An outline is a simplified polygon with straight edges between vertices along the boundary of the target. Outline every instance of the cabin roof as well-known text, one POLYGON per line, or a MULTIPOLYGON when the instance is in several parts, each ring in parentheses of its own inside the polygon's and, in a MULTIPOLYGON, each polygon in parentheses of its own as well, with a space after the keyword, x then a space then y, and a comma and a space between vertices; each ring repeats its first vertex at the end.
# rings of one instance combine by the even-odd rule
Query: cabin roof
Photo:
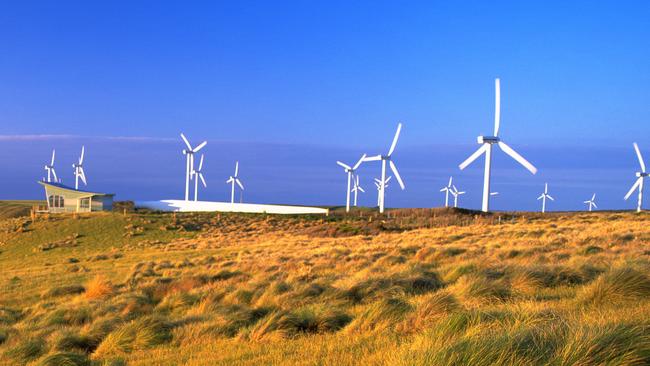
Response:
POLYGON ((43 181, 39 181, 37 182, 47 188, 53 188, 57 190, 61 190, 81 196, 115 196, 111 193, 102 193, 76 189, 72 187, 67 186, 60 183, 47 182, 43 181))

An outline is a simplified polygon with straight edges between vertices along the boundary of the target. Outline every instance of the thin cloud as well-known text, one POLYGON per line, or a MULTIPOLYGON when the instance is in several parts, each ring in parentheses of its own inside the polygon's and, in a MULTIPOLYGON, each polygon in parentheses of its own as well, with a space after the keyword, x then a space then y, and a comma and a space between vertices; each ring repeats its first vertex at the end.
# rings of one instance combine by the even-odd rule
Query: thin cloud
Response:
POLYGON ((42 141, 65 140, 90 139, 96 140, 119 141, 150 142, 165 142, 176 141, 172 138, 140 136, 89 136, 65 134, 17 134, 15 135, 0 135, 0 141, 42 141))

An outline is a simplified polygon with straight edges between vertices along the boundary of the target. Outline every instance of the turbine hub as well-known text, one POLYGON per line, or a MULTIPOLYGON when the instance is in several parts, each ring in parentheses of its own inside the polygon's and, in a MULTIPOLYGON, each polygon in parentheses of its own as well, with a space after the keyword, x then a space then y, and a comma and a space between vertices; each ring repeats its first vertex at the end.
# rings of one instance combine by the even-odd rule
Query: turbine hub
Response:
POLYGON ((646 177, 650 176, 650 173, 638 172, 636 172, 636 176, 639 177, 646 177))
POLYGON ((492 144, 498 143, 500 140, 498 137, 494 136, 479 136, 477 139, 478 143, 481 144, 487 143, 492 144))

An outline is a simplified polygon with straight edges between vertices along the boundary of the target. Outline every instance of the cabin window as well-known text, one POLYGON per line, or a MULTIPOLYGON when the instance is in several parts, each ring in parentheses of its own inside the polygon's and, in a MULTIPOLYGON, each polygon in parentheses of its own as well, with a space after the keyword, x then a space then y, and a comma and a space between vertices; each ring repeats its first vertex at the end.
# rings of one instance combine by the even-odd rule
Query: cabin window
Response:
POLYGON ((79 204, 81 209, 89 209, 90 207, 90 198, 81 198, 79 204))
POLYGON ((51 195, 48 197, 48 201, 50 208, 63 208, 64 206, 64 197, 59 195, 51 195))

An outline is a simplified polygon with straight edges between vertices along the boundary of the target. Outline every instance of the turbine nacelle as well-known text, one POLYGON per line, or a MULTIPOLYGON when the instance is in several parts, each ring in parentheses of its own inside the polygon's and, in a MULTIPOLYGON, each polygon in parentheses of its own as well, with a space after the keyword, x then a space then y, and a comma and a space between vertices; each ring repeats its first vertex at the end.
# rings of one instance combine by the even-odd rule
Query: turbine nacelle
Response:
POLYGON ((495 136, 478 136, 477 141, 480 144, 486 144, 484 143, 491 144, 495 144, 499 142, 500 140, 500 138, 495 136))
POLYGON ((650 173, 640 172, 636 172, 636 177, 646 177, 650 176, 650 173))

